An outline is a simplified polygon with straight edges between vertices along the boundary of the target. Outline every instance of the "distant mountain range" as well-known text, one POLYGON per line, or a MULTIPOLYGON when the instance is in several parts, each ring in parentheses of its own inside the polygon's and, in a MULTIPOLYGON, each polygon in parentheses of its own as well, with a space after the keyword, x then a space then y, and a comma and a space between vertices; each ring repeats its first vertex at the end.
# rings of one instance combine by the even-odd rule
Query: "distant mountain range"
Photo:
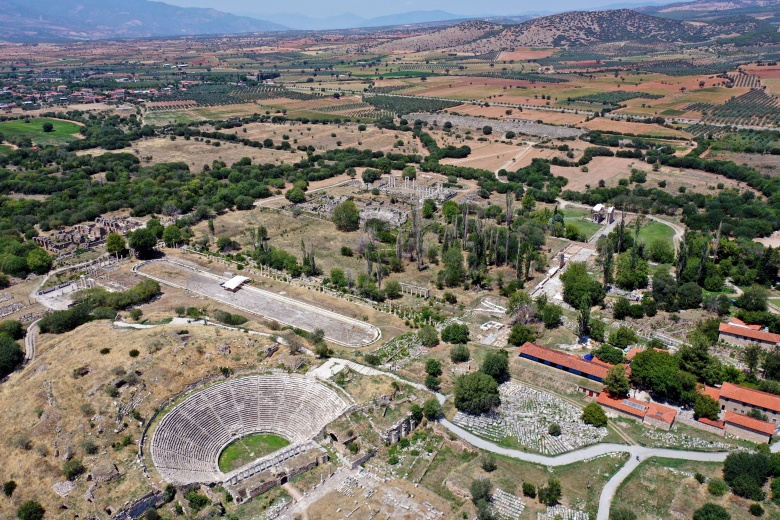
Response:
POLYGON ((365 18, 349 12, 341 15, 322 18, 315 18, 294 14, 273 14, 246 12, 241 13, 248 16, 261 17, 270 21, 298 30, 324 30, 380 27, 431 23, 458 20, 465 20, 472 18, 439 10, 431 11, 416 11, 384 16, 373 18, 365 18))
MULTIPOLYGON (((639 6, 631 0, 619 5, 631 5, 631 9, 572 12, 540 17, 532 15, 510 16, 480 16, 466 17, 441 10, 409 12, 367 19, 351 13, 324 18, 315 18, 292 14, 247 13, 231 14, 213 9, 177 7, 163 2, 146 0, 124 0, 120 3, 106 0, 0 0, 0 40, 16 42, 85 40, 243 33, 300 30, 368 29, 381 27, 450 28, 440 34, 428 33, 408 41, 399 40, 391 47, 421 49, 440 48, 439 39, 447 46, 461 49, 505 49, 514 46, 552 46, 586 44, 592 42, 633 40, 679 42, 695 42, 755 29, 749 19, 780 24, 780 0, 700 0, 662 5, 639 6), (730 23, 709 24, 711 20, 731 14, 743 16, 741 20, 730 23), (485 22, 498 25, 466 25, 459 29, 459 24, 470 21, 485 22), (685 23, 694 19, 701 24, 685 23)), ((659 0, 646 0, 650 4, 659 0)))
POLYGON ((13 41, 42 41, 89 40, 115 38, 134 38, 209 34, 238 33, 288 30, 285 26, 270 22, 226 13, 212 9, 184 8, 147 0, 125 0, 118 2, 107 0, 0 0, 0 40, 13 41))

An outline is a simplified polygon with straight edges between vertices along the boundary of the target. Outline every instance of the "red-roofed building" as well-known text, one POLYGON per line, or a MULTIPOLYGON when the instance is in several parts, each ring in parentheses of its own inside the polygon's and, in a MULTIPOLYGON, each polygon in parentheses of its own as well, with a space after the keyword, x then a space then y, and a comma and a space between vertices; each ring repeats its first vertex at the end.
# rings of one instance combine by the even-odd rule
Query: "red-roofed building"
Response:
POLYGON ((762 330, 763 327, 760 325, 751 325, 737 318, 731 318, 728 319, 728 324, 742 327, 749 328, 755 330, 762 330))
MULTIPOLYGON (((720 430, 725 430, 725 421, 719 420, 713 420, 703 417, 698 419, 698 421, 706 425, 716 428, 720 430)), ((723 435, 723 433, 720 434, 723 435)))
POLYGON ((526 342, 524 345, 519 348, 519 356, 540 363, 577 375, 599 382, 600 382, 606 377, 608 369, 612 366, 602 363, 596 364, 588 361, 578 356, 567 354, 526 342))
POLYGON ((705 385, 701 392, 701 393, 710 397, 715 401, 719 401, 721 392, 719 388, 708 386, 705 385))
POLYGON ((757 330, 751 326, 745 326, 732 323, 721 323, 719 326, 719 341, 729 344, 740 346, 748 346, 752 344, 757 344, 766 348, 774 348, 780 344, 780 335, 761 330, 757 330))
POLYGON ((625 356, 628 361, 630 361, 639 353, 643 351, 644 350, 637 347, 633 347, 625 356))
POLYGON ((752 410, 756 410, 766 415, 769 423, 776 425, 780 422, 780 396, 741 386, 726 382, 721 387, 718 401, 721 405, 721 409, 744 415, 748 413, 752 410))
POLYGON ((677 414, 677 410, 655 403, 649 403, 630 398, 614 398, 609 396, 607 392, 602 392, 597 399, 598 403, 612 412, 620 416, 639 420, 644 424, 667 430, 671 429, 677 414))
POLYGON ((764 442, 769 443, 774 435, 776 430, 776 425, 740 414, 731 411, 727 411, 724 418, 725 428, 725 433, 733 435, 737 437, 760 443, 764 442))

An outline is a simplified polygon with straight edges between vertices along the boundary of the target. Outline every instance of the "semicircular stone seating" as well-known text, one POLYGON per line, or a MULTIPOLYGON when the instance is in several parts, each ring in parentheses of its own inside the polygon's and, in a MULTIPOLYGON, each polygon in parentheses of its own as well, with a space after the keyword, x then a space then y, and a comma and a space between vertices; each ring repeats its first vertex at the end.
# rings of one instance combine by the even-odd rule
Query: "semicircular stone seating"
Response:
POLYGON ((174 484, 223 482, 226 475, 218 469, 218 456, 231 442, 251 434, 266 433, 279 435, 296 444, 310 441, 328 424, 343 414, 350 405, 334 390, 317 380, 295 375, 258 375, 232 379, 209 387, 190 396, 168 413, 161 421, 152 438, 151 451, 153 462, 163 478, 174 484))

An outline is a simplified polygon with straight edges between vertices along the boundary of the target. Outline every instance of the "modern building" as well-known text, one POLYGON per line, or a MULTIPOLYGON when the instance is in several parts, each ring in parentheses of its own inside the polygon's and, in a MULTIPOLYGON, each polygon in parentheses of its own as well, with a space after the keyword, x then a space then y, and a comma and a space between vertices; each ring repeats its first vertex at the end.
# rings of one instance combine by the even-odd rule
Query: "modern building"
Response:
POLYGON ((746 414, 753 410, 757 410, 767 416, 767 422, 776 425, 780 422, 780 396, 726 382, 725 381, 720 389, 718 402, 719 401, 722 410, 729 411, 741 414, 746 414))
POLYGON ((702 393, 718 401, 721 407, 721 419, 714 421, 703 418, 698 419, 699 422, 728 434, 755 442, 770 442, 775 434, 780 418, 780 396, 725 382, 721 388, 705 386, 702 393), (766 421, 746 415, 755 410, 767 417, 766 421))
POLYGON ((602 362, 596 363, 588 361, 581 357, 556 351, 551 349, 539 346, 529 342, 527 342, 519 348, 519 356, 545 365, 599 382, 605 379, 608 369, 612 366, 602 362))
POLYGON ((235 276, 230 279, 222 283, 221 285, 224 289, 232 292, 236 292, 246 283, 251 279, 244 276, 235 276))
POLYGON ((724 418, 725 428, 725 433, 757 443, 770 443, 776 431, 776 425, 760 420, 730 411, 726 411, 724 418))
POLYGON ((619 416, 637 420, 646 425, 666 430, 670 430, 677 416, 677 410, 655 403, 644 402, 631 398, 615 398, 611 396, 606 392, 602 392, 598 397, 597 402, 611 413, 619 416))
POLYGON ((780 345, 780 334, 771 333, 764 329, 758 325, 750 325, 738 319, 733 318, 727 323, 721 323, 719 326, 719 341, 729 344, 739 346, 748 346, 752 344, 757 344, 765 348, 774 348, 780 345))

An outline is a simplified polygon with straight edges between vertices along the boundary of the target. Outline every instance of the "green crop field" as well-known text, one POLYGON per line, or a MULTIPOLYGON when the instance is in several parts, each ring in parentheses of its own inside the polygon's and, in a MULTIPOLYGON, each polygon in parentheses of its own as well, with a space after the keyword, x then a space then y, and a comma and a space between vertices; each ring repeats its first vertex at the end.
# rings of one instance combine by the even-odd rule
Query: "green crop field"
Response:
POLYGON ((220 470, 226 473, 289 445, 291 443, 282 437, 271 434, 254 434, 238 440, 232 443, 220 454, 218 464, 220 470))
POLYGON ((643 243, 648 244, 656 240, 660 240, 666 242, 673 248, 673 244, 674 230, 668 226, 655 221, 653 221, 646 224, 639 230, 638 241, 643 243))
POLYGON ((17 137, 22 138, 29 138, 35 143, 40 145, 57 144, 71 141, 75 139, 74 134, 79 134, 81 127, 78 125, 68 121, 46 118, 32 118, 28 119, 0 122, 0 134, 2 134, 7 138, 17 137), (44 123, 51 123, 53 126, 53 132, 44 132, 43 127, 44 123))

